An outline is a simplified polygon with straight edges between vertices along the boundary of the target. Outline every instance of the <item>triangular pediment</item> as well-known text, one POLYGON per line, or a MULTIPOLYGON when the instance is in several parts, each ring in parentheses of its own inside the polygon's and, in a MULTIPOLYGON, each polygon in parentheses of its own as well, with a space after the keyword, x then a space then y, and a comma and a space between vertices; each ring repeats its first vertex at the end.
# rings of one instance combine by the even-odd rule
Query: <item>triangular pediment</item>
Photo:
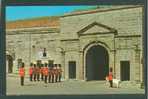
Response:
POLYGON ((98 23, 96 22, 92 22, 94 23, 90 24, 79 31, 77 32, 79 36, 80 35, 93 35, 94 34, 95 35, 101 33, 99 34, 106 33, 116 33, 116 30, 103 24, 98 23))

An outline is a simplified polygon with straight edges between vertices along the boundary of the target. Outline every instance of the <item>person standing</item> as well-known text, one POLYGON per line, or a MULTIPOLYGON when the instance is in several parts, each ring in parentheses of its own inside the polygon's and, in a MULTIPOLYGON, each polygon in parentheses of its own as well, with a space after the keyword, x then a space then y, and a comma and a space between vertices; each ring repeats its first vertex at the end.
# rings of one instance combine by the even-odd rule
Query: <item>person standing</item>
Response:
POLYGON ((54 83, 54 68, 55 64, 54 63, 51 69, 51 74, 52 78, 50 79, 52 79, 52 83, 54 83))
POLYGON ((19 69, 19 73, 21 82, 21 86, 24 86, 24 78, 25 74, 24 63, 22 63, 22 65, 19 69))
POLYGON ((44 80, 46 84, 47 82, 47 81, 49 70, 47 66, 47 63, 45 63, 44 72, 44 78, 45 76, 44 80))
POLYGON ((58 82, 61 82, 62 72, 61 64, 59 64, 58 67, 58 82))
POLYGON ((52 75, 52 69, 53 68, 49 67, 49 72, 48 79, 48 83, 52 82, 51 81, 52 75))
POLYGON ((36 68, 37 80, 38 81, 40 81, 40 69, 38 65, 36 68))
POLYGON ((54 70, 55 76, 55 82, 57 82, 58 78, 58 70, 57 65, 59 64, 55 64, 54 70))
POLYGON ((41 66, 41 79, 43 82, 44 78, 44 71, 43 73, 44 69, 44 65, 42 63, 41 66))
POLYGON ((37 64, 34 64, 33 73, 34 81, 36 81, 37 74, 36 65, 37 64))
POLYGON ((108 78, 110 85, 110 87, 113 87, 113 79, 112 68, 110 68, 110 70, 108 78))
POLYGON ((33 73, 33 63, 30 63, 29 73, 30 81, 32 81, 33 73))

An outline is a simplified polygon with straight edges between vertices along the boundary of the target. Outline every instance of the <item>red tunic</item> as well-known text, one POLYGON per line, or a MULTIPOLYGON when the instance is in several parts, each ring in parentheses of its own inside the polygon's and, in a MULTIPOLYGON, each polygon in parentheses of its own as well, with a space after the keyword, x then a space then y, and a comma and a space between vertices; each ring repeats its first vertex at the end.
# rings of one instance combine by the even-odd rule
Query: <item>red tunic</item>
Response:
POLYGON ((20 69, 19 67, 19 73, 20 77, 24 77, 25 75, 25 69, 21 67, 20 69))
POLYGON ((33 73, 33 67, 30 67, 29 70, 29 75, 32 75, 33 73))
POLYGON ((57 77, 58 73, 58 69, 54 69, 54 73, 57 77))
POLYGON ((52 69, 49 69, 49 75, 52 75, 52 69))
POLYGON ((36 73, 39 74, 40 74, 40 68, 38 67, 36 67, 36 73))
POLYGON ((113 76, 111 72, 110 71, 108 78, 109 80, 113 80, 113 76))
POLYGON ((52 69, 51 72, 52 75, 56 74, 55 73, 54 69, 52 69))
POLYGON ((45 67, 44 70, 44 75, 47 76, 48 76, 49 71, 48 67, 45 67))

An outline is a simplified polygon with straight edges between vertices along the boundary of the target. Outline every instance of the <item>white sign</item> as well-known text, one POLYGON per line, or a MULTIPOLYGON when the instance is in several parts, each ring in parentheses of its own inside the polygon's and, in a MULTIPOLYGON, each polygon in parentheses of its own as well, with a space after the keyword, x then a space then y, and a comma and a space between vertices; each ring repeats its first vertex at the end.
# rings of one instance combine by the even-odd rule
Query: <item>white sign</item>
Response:
POLYGON ((40 51, 38 52, 38 56, 36 56, 40 59, 42 59, 43 55, 43 53, 44 52, 40 51))

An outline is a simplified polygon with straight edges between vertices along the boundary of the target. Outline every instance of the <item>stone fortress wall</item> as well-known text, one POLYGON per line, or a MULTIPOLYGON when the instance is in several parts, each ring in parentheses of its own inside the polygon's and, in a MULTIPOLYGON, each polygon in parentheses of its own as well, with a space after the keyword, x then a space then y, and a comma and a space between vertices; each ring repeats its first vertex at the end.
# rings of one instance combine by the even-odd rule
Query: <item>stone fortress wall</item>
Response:
POLYGON ((85 59, 87 51, 91 46, 98 45, 102 46, 108 51, 109 57, 109 67, 112 67, 115 78, 120 79, 121 72, 120 61, 130 61, 130 81, 142 81, 142 64, 141 59, 142 61, 143 47, 142 41, 143 27, 143 6, 120 6, 117 8, 115 7, 107 9, 98 9, 94 10, 70 13, 63 16, 59 17, 58 21, 55 21, 59 24, 53 26, 51 25, 45 26, 39 25, 41 26, 28 27, 30 28, 15 27, 15 29, 7 28, 6 41, 6 50, 8 54, 14 57, 13 60, 14 65, 13 66, 14 71, 16 71, 17 59, 22 59, 26 64, 26 68, 29 67, 30 62, 34 61, 39 60, 38 53, 41 49, 46 48, 47 50, 47 55, 48 59, 54 60, 54 63, 62 64, 64 72, 63 75, 65 79, 69 79, 69 66, 68 61, 76 61, 76 80, 86 80, 86 59, 85 59))

